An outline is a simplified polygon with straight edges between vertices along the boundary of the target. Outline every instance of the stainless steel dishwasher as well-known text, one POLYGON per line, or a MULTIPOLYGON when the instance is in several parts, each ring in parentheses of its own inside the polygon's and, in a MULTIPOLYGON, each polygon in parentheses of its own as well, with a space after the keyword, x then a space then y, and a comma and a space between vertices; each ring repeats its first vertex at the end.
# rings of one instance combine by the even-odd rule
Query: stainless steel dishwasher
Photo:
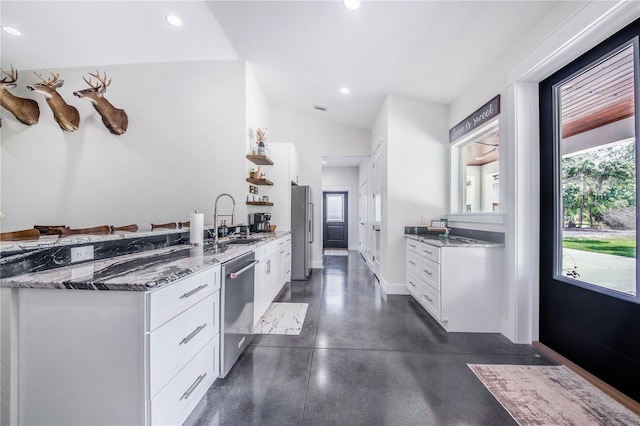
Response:
POLYGON ((253 331, 254 291, 254 269, 257 261, 253 252, 247 254, 222 264, 221 307, 221 318, 222 334, 220 354, 221 358, 220 363, 221 367, 220 376, 225 378, 237 360, 251 340, 253 331))

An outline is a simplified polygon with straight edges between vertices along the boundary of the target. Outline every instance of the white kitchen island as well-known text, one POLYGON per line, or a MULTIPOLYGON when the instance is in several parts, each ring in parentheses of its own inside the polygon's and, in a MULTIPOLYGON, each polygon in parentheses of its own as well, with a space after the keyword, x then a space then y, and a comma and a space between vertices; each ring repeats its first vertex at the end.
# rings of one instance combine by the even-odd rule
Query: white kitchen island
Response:
POLYGON ((4 278, 1 282, 3 287, 18 288, 18 420, 20 424, 50 424, 81 425, 98 424, 121 425, 181 424, 219 375, 220 319, 220 264, 250 251, 286 240, 288 233, 268 235, 252 244, 230 246, 225 252, 217 252, 210 246, 179 245, 82 264, 4 278))

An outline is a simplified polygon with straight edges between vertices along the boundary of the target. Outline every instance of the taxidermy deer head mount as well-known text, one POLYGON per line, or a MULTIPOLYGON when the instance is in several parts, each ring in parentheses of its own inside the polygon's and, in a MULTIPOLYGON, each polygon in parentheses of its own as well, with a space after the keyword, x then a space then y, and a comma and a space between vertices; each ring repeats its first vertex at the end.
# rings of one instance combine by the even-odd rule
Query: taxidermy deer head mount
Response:
POLYGON ((64 84, 64 80, 59 80, 59 74, 48 71, 52 76, 46 80, 39 74, 34 72, 42 82, 27 86, 28 89, 43 94, 54 115, 55 120, 63 131, 74 131, 78 129, 80 121, 80 117, 76 108, 67 104, 61 96, 57 93, 56 89, 60 87, 64 84))
POLYGON ((126 113, 123 109, 119 109, 115 107, 103 96, 107 88, 111 83, 111 79, 107 80, 106 71, 102 77, 97 69, 95 74, 88 73, 89 75, 96 78, 97 82, 93 84, 91 78, 88 80, 83 77, 84 81, 90 86, 90 88, 74 92, 75 96, 88 100, 94 107, 101 117, 104 124, 111 133, 116 135, 120 135, 126 132, 128 125, 128 118, 126 113))
POLYGON ((21 123, 31 126, 37 123, 39 118, 40 113, 38 103, 34 100, 15 96, 5 89, 15 88, 17 86, 16 82, 18 79, 18 71, 11 66, 11 72, 7 73, 3 69, 2 74, 6 75, 0 82, 0 105, 12 113, 21 123))

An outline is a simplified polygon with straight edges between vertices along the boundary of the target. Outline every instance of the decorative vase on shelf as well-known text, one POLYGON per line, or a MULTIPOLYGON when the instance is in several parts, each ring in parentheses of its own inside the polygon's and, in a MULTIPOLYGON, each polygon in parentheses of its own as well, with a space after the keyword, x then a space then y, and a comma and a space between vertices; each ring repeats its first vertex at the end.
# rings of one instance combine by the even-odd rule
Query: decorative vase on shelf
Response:
POLYGON ((258 155, 265 155, 265 146, 263 142, 261 140, 258 145, 258 155))

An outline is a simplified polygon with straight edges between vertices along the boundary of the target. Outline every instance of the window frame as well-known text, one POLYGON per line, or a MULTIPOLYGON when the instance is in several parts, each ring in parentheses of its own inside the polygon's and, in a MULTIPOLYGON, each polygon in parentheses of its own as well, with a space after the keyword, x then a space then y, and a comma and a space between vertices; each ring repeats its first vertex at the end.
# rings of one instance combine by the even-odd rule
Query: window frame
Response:
MULTIPOLYGON (((456 141, 450 143, 449 151, 450 159, 450 208, 446 218, 451 222, 459 222, 485 224, 497 224, 501 225, 505 223, 504 202, 500 202, 498 211, 486 211, 466 212, 464 203, 465 199, 464 195, 466 190, 465 172, 462 167, 462 148, 471 143, 481 135, 489 132, 496 128, 500 130, 500 114, 498 116, 456 141)), ((501 175, 503 170, 502 161, 499 160, 498 174, 501 175)), ((501 199, 504 194, 503 189, 499 188, 499 194, 501 199)))
POLYGON ((639 220, 638 216, 640 204, 638 189, 640 185, 640 171, 638 167, 640 157, 638 139, 640 132, 640 118, 638 112, 640 105, 640 37, 636 36, 583 67, 552 86, 553 122, 553 191, 554 202, 553 231, 553 264, 552 279, 563 283, 572 285, 618 299, 640 304, 640 286, 638 262, 639 252, 636 248, 635 267, 635 295, 631 295, 578 279, 562 276, 562 254, 563 249, 562 238, 563 217, 562 210, 563 205, 562 196, 562 176, 561 169, 562 155, 561 150, 562 134, 559 103, 561 87, 576 77, 632 45, 633 46, 635 111, 635 132, 636 196, 636 247, 640 234, 638 227, 639 220))

